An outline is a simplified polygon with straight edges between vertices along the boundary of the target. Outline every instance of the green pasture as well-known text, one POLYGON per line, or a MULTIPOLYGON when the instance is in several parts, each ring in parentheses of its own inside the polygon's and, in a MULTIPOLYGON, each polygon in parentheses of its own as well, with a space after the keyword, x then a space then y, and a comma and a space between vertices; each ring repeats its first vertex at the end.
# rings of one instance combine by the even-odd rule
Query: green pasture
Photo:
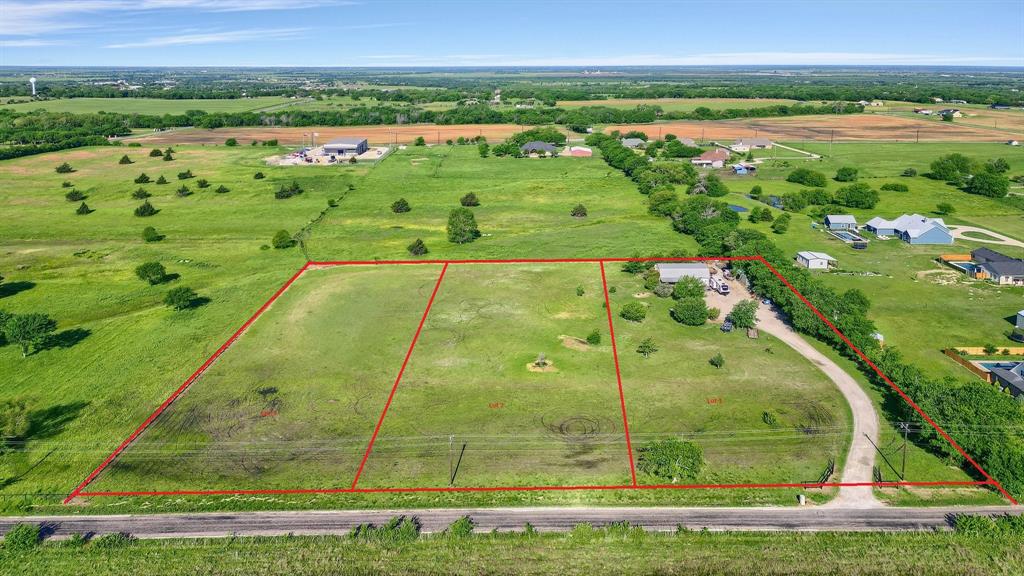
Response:
POLYGON ((603 100, 575 101, 558 101, 557 106, 563 108, 576 108, 584 106, 601 106, 624 109, 631 109, 641 105, 659 106, 664 112, 692 112, 698 108, 702 107, 714 110, 759 108, 783 104, 790 105, 800 103, 796 100, 767 98, 755 99, 733 98, 668 98, 646 99, 619 99, 614 98, 603 100))
POLYGON ((0 104, 0 108, 10 108, 20 112, 42 109, 53 112, 84 113, 109 112, 151 115, 182 114, 190 110, 201 110, 209 113, 222 112, 229 113, 253 111, 293 102, 289 98, 277 96, 262 96, 258 97, 233 99, 168 99, 146 98, 77 98, 31 101, 12 104, 0 104))

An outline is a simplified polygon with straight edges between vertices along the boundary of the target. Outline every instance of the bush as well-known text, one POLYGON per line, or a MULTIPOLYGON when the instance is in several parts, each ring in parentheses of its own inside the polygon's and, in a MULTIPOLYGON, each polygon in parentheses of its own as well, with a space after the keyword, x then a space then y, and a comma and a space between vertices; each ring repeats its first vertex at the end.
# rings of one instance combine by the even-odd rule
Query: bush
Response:
POLYGON ((469 516, 463 516, 451 524, 444 532, 448 538, 465 538, 472 535, 474 527, 474 523, 469 516))
POLYGON ((183 185, 176 190, 176 195, 180 197, 186 197, 192 194, 191 190, 187 186, 183 185))
POLYGON ((490 150, 490 146, 485 142, 478 143, 478 152, 481 158, 488 158, 490 150))
POLYGON ((288 187, 282 185, 275 194, 275 199, 287 199, 303 193, 303 190, 296 181, 293 181, 288 187))
POLYGON ((858 169, 853 167, 840 167, 837 171, 834 180, 841 182, 853 182, 857 180, 858 176, 858 169))
POLYGON ((827 178, 824 174, 805 168, 799 168, 794 170, 787 176, 786 180, 790 182, 801 184, 812 187, 823 188, 827 185, 827 178))
POLYGON ((13 551, 25 551, 30 550, 38 546, 41 540, 41 530, 39 525, 33 524, 19 523, 9 530, 4 537, 3 544, 4 550, 13 551))
POLYGON ((134 179, 134 183, 138 184, 142 184, 149 183, 151 180, 147 174, 143 172, 139 176, 134 179))
POLYGON ((628 302, 620 309, 620 317, 628 321, 635 322, 641 322, 645 319, 647 311, 645 306, 638 302, 628 302))
POLYGON ((65 194, 66 200, 70 202, 79 202, 85 199, 86 195, 81 192, 74 189, 65 194))
POLYGON ((161 157, 163 156, 163 152, 159 149, 152 149, 149 154, 149 157, 161 157))
POLYGON ((784 213, 773 222, 771 226, 772 231, 777 234, 785 234, 788 230, 789 225, 791 220, 791 216, 787 213, 784 213))
POLYGON ((906 168, 901 174, 902 176, 907 177, 913 177, 917 176, 918 172, 915 168, 906 168))
POLYGON ((720 316, 721 312, 719 308, 713 307, 708 307, 707 319, 710 321, 716 320, 720 316))
POLYGON ((1007 196, 1009 191, 1009 179, 1001 174, 990 172, 982 172, 975 175, 970 179, 965 188, 968 193, 978 195, 994 198, 1003 198, 1007 196))
POLYGON ((722 368, 725 362, 724 358, 721 353, 717 353, 716 355, 709 359, 709 364, 717 368, 722 368))
POLYGON ((757 322, 756 313, 758 306, 757 302, 753 300, 743 300, 736 304, 727 317, 737 328, 744 329, 754 328, 757 322))
POLYGON ((571 216, 575 218, 585 218, 587 215, 587 210, 585 206, 581 204, 577 204, 571 211, 571 216))
POLYGON ((406 199, 400 198, 391 204, 391 211, 395 213, 405 213, 410 211, 411 207, 406 199))
POLYGON ((878 202, 880 198, 878 192, 865 183, 855 183, 838 189, 835 194, 835 202, 843 206, 857 208, 869 209, 874 207, 878 202))
POLYGON ((238 145, 237 139, 233 138, 227 138, 225 142, 225 146, 233 147, 238 145))
POLYGON ((460 199, 460 203, 462 206, 471 207, 479 206, 480 203, 477 197, 473 192, 469 192, 460 199))
POLYGON ((286 249, 293 246, 297 243, 292 236, 285 230, 278 230, 272 238, 272 246, 276 249, 286 249))
POLYGON ((1007 161, 1003 158, 991 159, 985 163, 984 169, 989 172, 998 173, 1004 173, 1009 171, 1010 167, 1007 161))
POLYGON ((936 209, 937 213, 941 215, 949 215, 955 213, 957 209, 953 205, 949 203, 944 202, 937 204, 936 209))
POLYGON ((663 283, 659 282, 653 289, 653 293, 660 298, 667 298, 673 295, 674 286, 667 283, 663 283))
POLYGON ((195 291, 188 287, 178 287, 170 290, 166 295, 164 301, 165 305, 179 311, 192 307, 198 297, 195 291))
POLYGON ((215 190, 214 189, 215 193, 221 194, 228 193, 230 190, 226 186, 222 185, 218 186, 215 190))
POLYGON ((754 185, 751 189, 749 194, 752 199, 759 199, 763 193, 763 188, 759 185, 754 185))
POLYGON ((425 146, 426 143, 424 138, 421 135, 414 140, 413 145, 416 146, 425 146))
POLYGON ((636 352, 640 354, 645 358, 649 358, 651 354, 652 354, 658 351, 658 349, 652 338, 647 337, 637 346, 636 352))
POLYGON ((143 204, 137 207, 134 211, 134 215, 138 217, 148 217, 156 214, 158 211, 146 200, 143 204))
POLYGON ((158 233, 154 227, 147 227, 143 229, 142 237, 145 242, 156 242, 161 240, 165 237, 158 233))
POLYGON ((588 344, 593 345, 599 345, 602 338, 601 333, 598 329, 594 329, 591 333, 587 335, 586 340, 588 344))
POLYGON ((187 171, 179 172, 177 175, 177 179, 182 180, 190 179, 194 177, 194 174, 190 171, 192 170, 185 170, 187 171))
POLYGON ((418 238, 406 248, 411 255, 418 256, 427 254, 429 251, 422 239, 418 238))
POLYGON ((266 178, 265 177, 265 176, 262 172, 258 171, 254 174, 254 179, 258 180, 266 178))
POLYGON ((73 186, 72 182, 68 181, 63 181, 61 186, 63 187, 61 188, 72 188, 73 186))
POLYGON ((706 323, 708 315, 708 310, 703 297, 697 298, 691 297, 680 300, 674 304, 670 311, 672 318, 685 325, 694 326, 700 326, 706 323))
POLYGON ((132 199, 145 199, 151 197, 151 194, 146 191, 145 189, 140 187, 132 193, 132 199))
POLYGON ((210 183, 205 179, 201 179, 197 180, 196 184, 200 189, 204 189, 210 187, 210 183))
POLYGON ((477 238, 481 236, 473 212, 466 207, 460 207, 452 210, 450 213, 447 226, 447 235, 449 242, 460 244, 472 242, 477 238))
POLYGON ((165 161, 173 161, 174 159, 172 154, 170 151, 166 151, 168 152, 165 152, 162 159, 165 161))
POLYGON ((76 215, 87 215, 94 211, 90 209, 85 202, 82 202, 76 211, 76 215))
POLYGON ((680 480, 695 480, 699 475, 704 465, 702 449, 693 443, 672 438, 655 442, 650 442, 640 448, 637 464, 637 468, 648 475, 668 480, 674 483, 680 480))
POLYGON ((70 164, 65 162, 55 168, 56 173, 62 174, 71 173, 75 171, 70 164))
POLYGON ((147 262, 136 267, 134 272, 138 278, 147 282, 151 285, 156 285, 162 283, 167 279, 167 275, 165 267, 158 262, 147 262))
POLYGON ((120 158, 119 163, 121 165, 128 165, 133 163, 133 161, 125 154, 120 158))
POLYGON ((883 191, 908 192, 909 188, 907 185, 900 183, 884 183, 879 189, 883 191))
POLYGON ((673 288, 672 293, 673 299, 680 300, 690 298, 698 298, 703 299, 706 289, 704 282, 696 278, 687 276, 680 279, 673 288))
POLYGON ((160 175, 156 181, 155 183, 158 185, 163 185, 168 183, 168 180, 162 175, 160 175))

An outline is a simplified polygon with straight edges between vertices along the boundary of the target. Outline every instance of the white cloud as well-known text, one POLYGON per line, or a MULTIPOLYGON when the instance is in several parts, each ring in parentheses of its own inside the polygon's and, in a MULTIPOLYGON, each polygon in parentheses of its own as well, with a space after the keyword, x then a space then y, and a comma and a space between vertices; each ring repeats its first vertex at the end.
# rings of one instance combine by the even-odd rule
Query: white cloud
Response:
POLYGON ((135 42, 130 42, 107 45, 106 48, 120 49, 125 48, 141 48, 175 46, 244 42, 258 40, 262 41, 267 40, 295 38, 307 30, 303 28, 285 28, 281 29, 255 29, 224 31, 215 31, 155 37, 135 42))
POLYGON ((49 46, 61 45, 65 43, 65 41, 34 39, 0 39, 0 47, 7 48, 25 48, 49 46))

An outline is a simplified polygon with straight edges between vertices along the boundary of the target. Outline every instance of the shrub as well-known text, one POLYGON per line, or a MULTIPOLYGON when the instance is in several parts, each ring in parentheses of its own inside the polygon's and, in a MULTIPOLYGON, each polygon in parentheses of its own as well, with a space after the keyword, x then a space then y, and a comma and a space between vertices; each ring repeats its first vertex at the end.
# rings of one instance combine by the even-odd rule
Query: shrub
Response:
POLYGON ((134 199, 145 199, 151 197, 151 194, 146 191, 145 189, 140 187, 133 192, 131 196, 134 199))
POLYGON ((162 240, 163 236, 158 233, 154 227, 146 227, 143 231, 142 236, 145 242, 156 242, 162 240))
POLYGON ((791 221, 791 217, 788 213, 784 213, 773 222, 771 226, 772 231, 777 234, 784 234, 788 231, 788 227, 791 221))
POLYGON ((411 207, 406 199, 400 198, 391 204, 391 211, 395 213, 405 213, 411 211, 411 207))
POLYGON ((571 216, 575 218, 583 218, 587 216, 587 210, 585 206, 581 204, 577 204, 571 211, 571 216))
POLYGON ((905 177, 913 177, 917 176, 918 171, 914 168, 905 168, 901 174, 901 175, 905 177))
POLYGON ((799 168, 794 170, 787 176, 786 180, 790 182, 801 184, 812 187, 821 188, 825 187, 827 183, 827 179, 824 174, 805 168, 799 168))
POLYGON ((752 199, 759 199, 763 193, 763 188, 759 185, 754 185, 751 189, 749 194, 752 199))
POLYGON ((272 239, 272 246, 276 249, 286 249, 293 246, 297 243, 292 236, 285 230, 279 230, 274 235, 272 239))
POLYGON ((64 174, 67 173, 71 173, 75 171, 70 164, 65 162, 55 168, 56 173, 64 174))
POLYGON ((196 184, 200 189, 204 189, 210 187, 210 183, 205 179, 201 179, 197 180, 196 184))
POLYGON ((953 205, 949 203, 943 202, 936 205, 936 211, 941 215, 949 215, 955 213, 957 209, 953 205))
POLYGON ((82 202, 76 211, 76 215, 89 215, 92 211, 85 202, 82 202))
POLYGON ((648 337, 643 340, 638 346, 636 351, 640 354, 645 358, 649 358, 650 355, 658 351, 658 349, 652 338, 648 337))
POLYGON ((853 182, 857 180, 858 176, 858 169, 854 167, 840 167, 837 171, 834 180, 841 182, 853 182))
POLYGON ((38 524, 19 523, 9 530, 5 536, 3 541, 5 550, 14 551, 25 551, 30 550, 38 546, 41 540, 41 530, 38 524))
POLYGON ((162 175, 160 175, 156 181, 157 186, 158 185, 163 185, 168 183, 168 180, 162 175))
POLYGON ((704 282, 696 278, 687 276, 680 279, 673 288, 672 293, 673 299, 680 300, 690 298, 699 298, 703 299, 706 289, 704 282))
POLYGON ((908 192, 909 188, 907 185, 900 183, 884 183, 879 189, 883 191, 908 192))
POLYGON ((162 283, 167 279, 167 275, 165 267, 158 262, 147 262, 136 267, 135 272, 136 276, 152 285, 156 285, 162 283))
POLYGON ((63 181, 61 186, 63 187, 61 188, 69 188, 73 187, 73 186, 72 182, 68 181, 63 181))
POLYGON ((447 226, 447 235, 449 242, 460 244, 472 242, 481 235, 478 228, 473 212, 466 207, 460 207, 452 210, 450 213, 447 226))
POLYGON ((486 142, 482 142, 477 145, 479 155, 481 158, 485 158, 489 157, 490 147, 486 142))
POLYGON ((426 143, 424 138, 421 135, 414 140, 413 145, 416 146, 425 146, 426 143))
POLYGON ((191 190, 187 186, 183 185, 176 190, 176 195, 180 197, 186 197, 192 194, 191 190))
POLYGON ((713 307, 708 307, 707 319, 710 321, 716 320, 720 316, 721 312, 719 308, 713 307))
POLYGON ((268 140, 264 140, 262 144, 263 146, 274 147, 278 146, 278 140, 276 139, 272 139, 268 140))
POLYGON ((65 194, 66 200, 70 202, 78 202, 83 200, 87 197, 85 194, 77 190, 74 189, 65 194))
POLYGON ((601 333, 598 329, 594 329, 591 333, 587 335, 586 340, 590 345, 596 345, 600 344, 602 338, 601 333))
POLYGON ((1001 157, 996 159, 993 159, 986 162, 984 168, 987 171, 995 173, 1004 173, 1009 171, 1010 167, 1007 161, 1001 157))
POLYGON ((835 200, 838 204, 849 207, 870 209, 874 207, 878 202, 880 198, 878 192, 870 187, 867 183, 861 182, 842 187, 837 190, 835 194, 835 200))
POLYGON ((258 171, 254 174, 254 179, 258 180, 266 178, 265 177, 265 176, 262 172, 258 171))
POLYGON ((157 210, 146 200, 143 204, 137 207, 134 211, 134 215, 138 217, 148 217, 156 214, 157 210))
POLYGON ((702 451, 700 447, 693 443, 671 438, 662 441, 650 442, 640 448, 637 464, 637 468, 648 475, 668 480, 674 483, 680 480, 695 480, 699 475, 704 464, 702 451))
POLYGON ((670 310, 671 315, 676 321, 689 326, 700 326, 706 323, 708 315, 708 310, 703 297, 698 298, 690 297, 677 301, 670 310))
POLYGON ((174 159, 172 154, 168 148, 168 151, 164 153, 163 158, 161 158, 165 161, 173 161, 174 159))
POLYGON ((124 547, 134 543, 135 539, 130 535, 126 533, 110 533, 99 537, 92 541, 92 545, 97 548, 107 550, 124 547))
POLYGON ((645 289, 652 290, 656 288, 660 283, 660 274, 656 268, 650 268, 644 272, 643 276, 645 289))
POLYGON ((222 194, 227 193, 231 190, 222 184, 215 189, 215 193, 222 194))
POLYGON ((225 146, 233 147, 238 145, 237 139, 233 138, 227 138, 225 142, 225 146))
POLYGON ((709 363, 713 366, 717 368, 722 368, 725 362, 724 358, 721 353, 717 353, 716 355, 709 359, 709 363))
POLYGON ((139 176, 134 179, 134 183, 138 184, 142 184, 149 183, 151 180, 147 174, 143 172, 139 176))
POLYGON ((385 525, 377 526, 369 524, 361 524, 352 529, 349 535, 350 539, 371 542, 386 547, 395 546, 412 542, 419 538, 421 527, 419 523, 415 518, 400 516, 392 517, 385 525))
POLYGON ((473 534, 474 523, 469 516, 463 516, 451 524, 445 531, 445 535, 449 538, 465 538, 473 534))
POLYGON ((418 256, 427 254, 429 251, 422 239, 418 238, 406 248, 411 255, 418 256))
POLYGON ((576 289, 576 296, 581 297, 585 295, 585 288, 583 285, 579 285, 576 289))
POLYGON ((163 152, 159 149, 152 149, 149 154, 149 157, 161 157, 163 156, 163 152))
POLYGON ((195 291, 188 287, 179 287, 169 290, 165 297, 164 304, 178 311, 193 307, 198 296, 195 291))
POLYGON ((194 176, 190 169, 185 171, 177 173, 177 178, 180 180, 184 180, 193 178, 194 176))
POLYGON ((473 192, 469 192, 460 199, 460 203, 462 206, 471 207, 479 206, 480 203, 477 197, 473 192))
POLYGON ((1009 179, 1001 174, 990 172, 982 172, 975 175, 966 185, 965 190, 969 193, 994 198, 1003 198, 1007 196, 1009 191, 1009 179))
POLYGON ((758 306, 756 301, 752 300, 743 300, 736 304, 728 316, 728 319, 732 321, 737 328, 745 329, 752 328, 756 325, 756 313, 758 306))
POLYGON ((282 185, 276 193, 275 191, 275 198, 280 199, 286 199, 303 193, 303 190, 295 180, 288 187, 282 185))
POLYGON ((635 322, 641 322, 645 319, 647 311, 645 306, 638 302, 628 302, 620 309, 620 317, 628 321, 635 322))
POLYGON ((128 165, 133 163, 133 161, 125 154, 120 158, 119 163, 121 165, 128 165))
POLYGON ((662 298, 667 298, 672 296, 674 288, 673 285, 666 283, 661 283, 659 282, 657 286, 654 287, 653 292, 657 297, 662 298))

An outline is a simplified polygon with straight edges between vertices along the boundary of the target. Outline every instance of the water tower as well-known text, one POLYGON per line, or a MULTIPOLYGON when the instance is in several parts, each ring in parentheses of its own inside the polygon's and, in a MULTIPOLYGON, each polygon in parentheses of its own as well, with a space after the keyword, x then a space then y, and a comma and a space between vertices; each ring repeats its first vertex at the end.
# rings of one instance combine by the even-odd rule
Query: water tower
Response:
POLYGON ((29 80, 31 87, 32 96, 35 97, 36 95, 36 84, 37 80, 35 77, 31 77, 29 80))

